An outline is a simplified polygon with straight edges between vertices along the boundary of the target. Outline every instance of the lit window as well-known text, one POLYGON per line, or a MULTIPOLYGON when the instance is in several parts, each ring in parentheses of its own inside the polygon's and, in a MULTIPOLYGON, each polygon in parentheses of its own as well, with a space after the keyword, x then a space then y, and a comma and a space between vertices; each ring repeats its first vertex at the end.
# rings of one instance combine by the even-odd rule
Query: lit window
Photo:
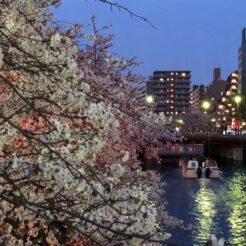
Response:
POLYGON ((175 90, 172 89, 169 91, 173 92, 175 90))
POLYGON ((232 79, 231 82, 232 83, 237 83, 237 80, 236 79, 232 79))
POLYGON ((160 81, 163 82, 165 80, 162 78, 160 78, 160 81))
POLYGON ((170 106, 171 109, 175 108, 173 107, 175 106, 170 106))
POLYGON ((226 98, 224 96, 222 99, 222 102, 225 102, 226 100, 226 98))
POLYGON ((169 96, 172 97, 174 97, 174 95, 169 96))
POLYGON ((169 78, 167 78, 167 81, 169 81, 169 78))
POLYGON ((182 73, 181 76, 184 77, 186 76, 186 73, 182 73))
POLYGON ((230 89, 236 89, 238 88, 234 85, 230 87, 232 88, 230 89))
POLYGON ((175 78, 171 78, 171 81, 175 80, 173 79, 175 78))
POLYGON ((232 93, 229 91, 227 91, 226 94, 228 96, 232 93))
POLYGON ((174 86, 174 84, 171 84, 171 86, 174 86))
POLYGON ((177 110, 175 114, 177 115, 178 114, 177 110))
POLYGON ((174 75, 173 71, 171 74, 172 75, 174 75))

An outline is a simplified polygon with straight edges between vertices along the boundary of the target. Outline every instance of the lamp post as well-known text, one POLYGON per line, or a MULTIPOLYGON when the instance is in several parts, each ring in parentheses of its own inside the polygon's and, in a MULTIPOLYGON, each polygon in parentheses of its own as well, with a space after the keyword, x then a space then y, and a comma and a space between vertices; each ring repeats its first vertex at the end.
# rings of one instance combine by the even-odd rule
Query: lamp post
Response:
POLYGON ((178 132, 182 131, 182 127, 184 124, 184 120, 181 118, 176 118, 174 121, 174 125, 177 132, 178 132))
POLYGON ((152 105, 154 102, 154 97, 151 95, 147 95, 145 99, 146 99, 146 102, 150 105, 152 105))
MULTIPOLYGON (((201 107, 202 108, 204 109, 204 114, 208 114, 207 113, 211 106, 211 102, 208 100, 204 100, 203 102, 202 100, 201 107)), ((209 128, 209 127, 211 124, 208 118, 208 115, 206 118, 206 130, 205 130, 208 134, 209 128)))
POLYGON ((237 107, 238 109, 240 102, 241 104, 242 98, 242 96, 240 95, 236 95, 234 98, 235 103, 236 101, 237 107))
POLYGON ((148 112, 153 111, 153 106, 155 106, 155 99, 153 95, 148 95, 145 97, 146 104, 148 107, 148 111, 150 111, 148 112))
POLYGON ((239 117, 240 119, 239 114, 239 105, 242 101, 242 97, 241 95, 237 95, 233 98, 236 104, 237 104, 236 119, 236 126, 237 132, 239 135, 240 131, 240 121, 239 117))
POLYGON ((203 101, 201 106, 204 110, 204 113, 207 113, 208 110, 211 106, 211 102, 207 100, 203 101))

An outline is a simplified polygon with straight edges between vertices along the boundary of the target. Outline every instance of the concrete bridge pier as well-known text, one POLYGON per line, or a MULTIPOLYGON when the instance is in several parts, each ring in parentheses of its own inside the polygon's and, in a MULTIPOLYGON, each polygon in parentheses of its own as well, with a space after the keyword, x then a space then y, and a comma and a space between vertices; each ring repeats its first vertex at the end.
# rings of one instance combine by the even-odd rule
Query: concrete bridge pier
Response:
POLYGON ((233 149, 232 147, 233 159, 234 160, 239 161, 243 161, 244 154, 243 151, 243 147, 234 147, 233 149))
POLYGON ((244 148, 242 147, 230 147, 232 148, 220 149, 218 155, 219 153, 219 156, 227 159, 231 159, 237 161, 243 161, 244 159, 244 148))

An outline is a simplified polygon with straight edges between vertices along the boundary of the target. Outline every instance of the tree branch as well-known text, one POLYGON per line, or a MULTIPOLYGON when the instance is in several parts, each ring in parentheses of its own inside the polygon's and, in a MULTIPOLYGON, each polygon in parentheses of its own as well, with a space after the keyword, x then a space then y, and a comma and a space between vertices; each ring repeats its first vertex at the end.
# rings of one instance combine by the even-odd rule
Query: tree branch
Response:
POLYGON ((146 17, 140 16, 142 15, 137 14, 129 9, 123 5, 120 4, 116 2, 112 2, 108 0, 100 0, 98 1, 106 4, 108 4, 111 8, 112 11, 114 6, 115 7, 119 9, 120 11, 121 9, 127 12, 131 17, 135 17, 140 19, 147 23, 153 28, 156 30, 158 29, 153 25, 153 23, 149 21, 146 17))

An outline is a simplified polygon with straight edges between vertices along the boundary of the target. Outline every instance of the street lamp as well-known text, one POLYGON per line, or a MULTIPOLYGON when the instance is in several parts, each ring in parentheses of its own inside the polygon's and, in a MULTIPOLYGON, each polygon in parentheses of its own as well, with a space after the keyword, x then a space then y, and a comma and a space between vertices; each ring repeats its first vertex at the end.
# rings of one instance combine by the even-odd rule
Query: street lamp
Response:
POLYGON ((236 121, 236 127, 238 132, 237 133, 241 132, 240 131, 240 119, 239 112, 240 114, 239 109, 239 105, 242 101, 242 96, 240 95, 236 95, 234 98, 234 100, 237 105, 236 121))
POLYGON ((153 104, 154 102, 154 97, 151 95, 147 95, 146 98, 145 98, 147 103, 149 104, 153 104))
POLYGON ((211 106, 211 105, 210 101, 206 100, 202 102, 202 105, 201 105, 204 110, 204 113, 207 113, 207 111, 211 106))
POLYGON ((236 95, 234 98, 235 103, 236 101, 237 107, 238 109, 240 102, 241 104, 242 98, 242 96, 240 95, 236 95))
POLYGON ((149 112, 153 112, 154 110, 155 105, 156 107, 155 97, 152 95, 148 95, 145 97, 146 105, 147 107, 149 112))

